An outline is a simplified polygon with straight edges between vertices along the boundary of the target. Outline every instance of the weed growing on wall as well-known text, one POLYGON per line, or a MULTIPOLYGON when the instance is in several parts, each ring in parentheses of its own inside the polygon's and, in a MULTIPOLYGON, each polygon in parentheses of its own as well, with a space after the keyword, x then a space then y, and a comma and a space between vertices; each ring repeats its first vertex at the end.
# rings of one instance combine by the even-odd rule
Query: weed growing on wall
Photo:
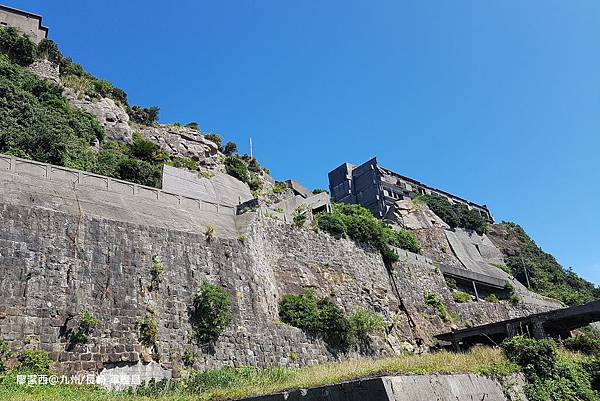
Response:
POLYGON ((71 338, 71 342, 77 344, 84 344, 88 342, 90 336, 95 328, 98 324, 98 320, 94 317, 90 311, 86 309, 82 309, 80 316, 81 315, 77 328, 72 332, 71 338))

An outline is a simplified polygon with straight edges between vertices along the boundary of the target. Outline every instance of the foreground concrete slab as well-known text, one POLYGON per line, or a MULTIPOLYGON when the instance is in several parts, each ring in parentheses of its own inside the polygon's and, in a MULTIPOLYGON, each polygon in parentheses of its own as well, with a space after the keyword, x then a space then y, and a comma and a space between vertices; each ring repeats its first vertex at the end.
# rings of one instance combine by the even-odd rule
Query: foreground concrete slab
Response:
MULTIPOLYGON (((245 401, 364 401, 470 401, 476 400, 497 401, 507 401, 502 384, 489 378, 470 374, 457 374, 453 375, 435 375, 389 376, 364 379, 309 389, 304 389, 245 399, 245 401)), ((523 399, 513 387, 513 393, 518 396, 510 399, 523 399)))

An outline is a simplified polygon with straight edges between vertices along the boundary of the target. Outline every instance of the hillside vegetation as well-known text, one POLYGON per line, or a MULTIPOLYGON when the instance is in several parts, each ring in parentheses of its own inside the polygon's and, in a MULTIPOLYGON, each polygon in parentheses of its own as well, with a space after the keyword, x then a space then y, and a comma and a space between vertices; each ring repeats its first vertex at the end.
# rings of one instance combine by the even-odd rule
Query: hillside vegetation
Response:
POLYGON ((518 240, 518 248, 514 253, 509 255, 505 254, 507 270, 523 284, 527 285, 526 269, 532 290, 540 294, 557 299, 568 305, 578 305, 590 302, 600 297, 600 288, 580 277, 572 270, 563 268, 553 256, 543 251, 527 234, 519 224, 504 222, 500 225, 518 240))

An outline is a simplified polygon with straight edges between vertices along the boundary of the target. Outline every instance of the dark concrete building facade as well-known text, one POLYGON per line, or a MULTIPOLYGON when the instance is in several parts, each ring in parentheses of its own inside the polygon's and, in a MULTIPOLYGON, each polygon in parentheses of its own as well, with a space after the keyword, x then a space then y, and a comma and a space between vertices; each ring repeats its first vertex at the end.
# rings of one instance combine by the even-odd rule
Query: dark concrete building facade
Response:
POLYGON ((418 181, 401 175, 383 167, 379 166, 376 158, 372 158, 358 167, 348 163, 341 165, 328 174, 332 202, 356 203, 366 207, 376 216, 383 218, 391 206, 397 201, 405 199, 412 199, 420 195, 435 195, 444 197, 454 204, 461 204, 472 210, 476 210, 489 221, 493 223, 493 218, 487 206, 474 203, 444 191, 430 187, 418 181))

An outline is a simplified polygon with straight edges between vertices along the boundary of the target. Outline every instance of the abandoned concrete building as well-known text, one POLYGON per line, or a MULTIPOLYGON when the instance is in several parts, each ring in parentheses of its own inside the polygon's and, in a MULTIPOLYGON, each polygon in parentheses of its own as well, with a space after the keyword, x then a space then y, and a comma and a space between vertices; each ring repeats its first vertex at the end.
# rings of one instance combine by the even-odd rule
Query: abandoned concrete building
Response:
POLYGON ((48 37, 48 28, 43 26, 42 25, 42 17, 38 15, 16 9, 2 5, 0 5, 0 26, 10 26, 14 27, 31 39, 34 43, 38 44, 43 39, 48 37))
POLYGON ((444 191, 430 187, 420 182, 379 166, 375 157, 357 167, 349 163, 345 163, 328 173, 331 198, 333 202, 355 203, 365 206, 376 216, 383 218, 391 206, 399 200, 412 199, 420 195, 436 195, 444 197, 454 204, 461 204, 478 212, 490 222, 493 222, 493 218, 487 206, 474 203, 444 191))

